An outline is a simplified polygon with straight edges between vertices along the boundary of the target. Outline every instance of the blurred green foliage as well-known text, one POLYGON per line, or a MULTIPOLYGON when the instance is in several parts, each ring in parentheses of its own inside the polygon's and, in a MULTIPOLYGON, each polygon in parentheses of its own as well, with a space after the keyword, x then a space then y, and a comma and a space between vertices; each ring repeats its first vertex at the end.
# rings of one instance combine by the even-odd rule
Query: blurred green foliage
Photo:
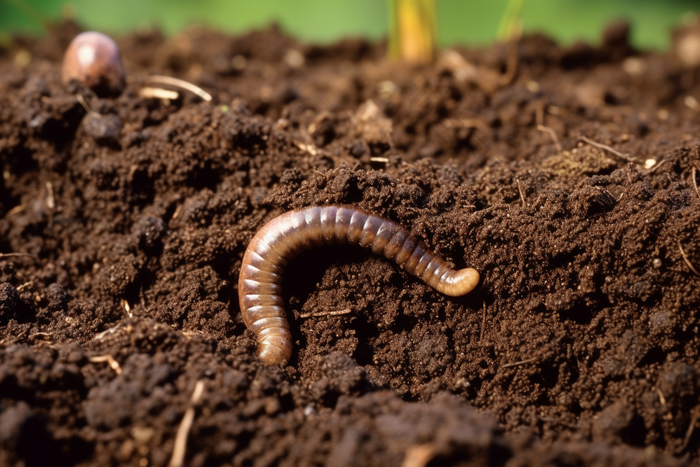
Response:
MULTIPOLYGON (((74 0, 68 3, 62 0, 0 0, 0 33, 17 32, 41 33, 46 22, 58 20, 68 12, 84 27, 116 34, 139 28, 157 26, 170 35, 193 23, 206 24, 223 31, 240 32, 255 28, 262 28, 275 20, 286 32, 306 41, 327 42, 351 35, 377 40, 387 35, 388 11, 387 1, 378 0, 196 0, 122 0, 118 1, 74 0)), ((698 0, 525 0, 520 13, 525 31, 541 31, 565 43, 578 39, 596 42, 604 26, 613 19, 626 18, 633 24, 632 39, 637 46, 648 48, 664 48, 669 45, 670 29, 681 22, 686 14, 700 10, 698 0)), ((486 44, 495 39, 508 0, 438 0, 438 42, 443 46, 459 43, 486 44)))

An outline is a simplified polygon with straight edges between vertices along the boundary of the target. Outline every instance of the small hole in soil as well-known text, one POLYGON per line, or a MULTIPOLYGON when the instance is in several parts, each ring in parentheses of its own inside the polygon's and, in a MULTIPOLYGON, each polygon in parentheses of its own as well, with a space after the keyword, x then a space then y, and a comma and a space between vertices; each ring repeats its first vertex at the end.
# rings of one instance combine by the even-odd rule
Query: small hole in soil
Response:
POLYGON ((592 320, 594 315, 592 309, 582 304, 577 303, 573 307, 559 312, 560 318, 562 320, 572 321, 577 324, 584 325, 588 325, 592 320))
POLYGON ((539 365, 540 371, 539 375, 537 375, 540 383, 543 387, 550 389, 555 387, 559 381, 559 367, 558 363, 552 362, 548 362, 543 364, 539 365))
POLYGON ((646 445, 645 441, 647 432, 644 420, 639 414, 635 414, 632 418, 627 429, 622 434, 622 440, 629 445, 641 447, 646 445))
POLYGON ((655 364, 663 364, 666 360, 666 354, 661 348, 657 347, 652 347, 646 354, 639 362, 638 367, 642 367, 655 364))

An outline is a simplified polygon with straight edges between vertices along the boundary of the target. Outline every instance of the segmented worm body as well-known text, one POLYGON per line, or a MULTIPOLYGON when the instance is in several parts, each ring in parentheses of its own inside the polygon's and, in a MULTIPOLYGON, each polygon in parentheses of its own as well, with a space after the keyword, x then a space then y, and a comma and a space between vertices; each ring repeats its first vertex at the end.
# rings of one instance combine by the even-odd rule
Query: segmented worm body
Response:
POLYGON ((292 339, 281 293, 282 272, 292 257, 299 252, 316 246, 343 243, 362 246, 393 260, 407 271, 440 292, 450 296, 461 296, 475 288, 479 280, 479 274, 473 267, 454 271, 445 262, 397 223, 367 213, 354 207, 338 206, 304 208, 288 212, 272 220, 255 235, 245 252, 239 278, 239 301, 243 319, 246 325, 255 335, 259 344, 259 356, 265 364, 285 363, 290 359, 292 352, 292 339))

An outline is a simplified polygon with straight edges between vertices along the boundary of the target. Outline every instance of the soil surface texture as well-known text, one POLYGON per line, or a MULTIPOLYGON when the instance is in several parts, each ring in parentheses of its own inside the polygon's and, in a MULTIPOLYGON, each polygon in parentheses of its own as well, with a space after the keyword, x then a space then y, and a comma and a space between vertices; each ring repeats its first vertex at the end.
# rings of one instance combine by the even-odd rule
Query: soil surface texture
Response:
POLYGON ((635 50, 628 41, 629 26, 617 22, 604 30, 599 44, 562 47, 539 34, 480 50, 444 49, 433 65, 415 68, 385 59, 385 45, 349 39, 330 46, 303 45, 273 29, 233 37, 195 27, 169 39, 152 30, 117 38, 128 74, 127 88, 116 98, 98 98, 90 90, 60 82, 63 51, 80 29, 65 23, 43 39, 16 38, 0 58, 0 465, 161 466, 269 465, 400 466, 700 466, 700 26, 675 32, 673 49, 665 54, 635 50), (474 267, 482 274, 479 286, 466 296, 450 299, 383 257, 356 246, 330 246, 307 251, 289 262, 283 277, 283 295, 293 338, 293 356, 286 366, 265 366, 258 360, 255 336, 243 325, 236 286, 246 246, 263 224, 291 208, 346 204, 398 222, 457 268, 474 267), (153 75, 171 75, 197 85, 213 96, 209 102, 186 90, 147 83, 153 75), (144 87, 165 87, 178 94, 168 99, 143 95, 144 87))

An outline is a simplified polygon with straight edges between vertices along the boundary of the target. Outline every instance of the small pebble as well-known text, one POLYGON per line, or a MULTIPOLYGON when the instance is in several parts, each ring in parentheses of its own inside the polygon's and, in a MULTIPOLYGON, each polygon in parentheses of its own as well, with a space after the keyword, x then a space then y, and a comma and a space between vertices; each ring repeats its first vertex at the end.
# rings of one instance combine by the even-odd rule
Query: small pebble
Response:
POLYGON ((87 134, 90 136, 99 144, 107 146, 119 146, 120 135, 123 124, 121 120, 118 116, 109 114, 100 116, 89 114, 83 121, 83 126, 87 134))
POLYGON ((119 95, 125 86, 125 72, 118 46, 111 38, 101 33, 92 31, 82 33, 75 37, 67 49, 64 58, 62 74, 63 81, 66 85, 75 79, 91 89, 100 97, 119 95))

